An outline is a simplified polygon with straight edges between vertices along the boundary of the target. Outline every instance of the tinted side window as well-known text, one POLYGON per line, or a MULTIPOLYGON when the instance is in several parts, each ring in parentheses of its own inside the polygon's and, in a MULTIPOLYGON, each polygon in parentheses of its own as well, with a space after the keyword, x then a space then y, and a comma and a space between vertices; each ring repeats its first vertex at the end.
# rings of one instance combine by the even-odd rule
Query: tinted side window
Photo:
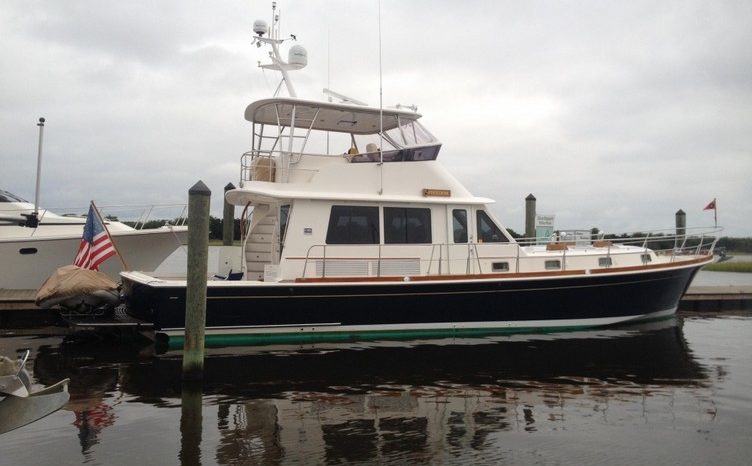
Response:
POLYGON ((431 243, 432 239, 430 209, 425 208, 396 208, 384 207, 385 244, 400 244, 431 243))
POLYGON ((290 205, 282 205, 280 208, 280 237, 279 235, 280 247, 284 244, 285 235, 289 219, 290 205))
POLYGON ((467 243, 468 239, 468 235, 467 212, 465 209, 455 209, 452 211, 453 225, 453 231, 454 243, 467 243))
POLYGON ((485 212, 479 210, 477 213, 477 226, 478 242, 506 242, 508 241, 506 237, 485 212))
POLYGON ((332 206, 327 233, 326 244, 379 244, 379 220, 378 207, 346 206, 332 206))

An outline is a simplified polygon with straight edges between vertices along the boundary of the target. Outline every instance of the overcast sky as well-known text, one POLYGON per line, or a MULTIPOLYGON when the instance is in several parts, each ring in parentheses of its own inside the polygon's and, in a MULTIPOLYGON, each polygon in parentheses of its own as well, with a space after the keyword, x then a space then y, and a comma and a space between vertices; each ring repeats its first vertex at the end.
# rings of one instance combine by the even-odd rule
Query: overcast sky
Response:
MULTIPOLYGON (((383 104, 416 104, 424 123, 444 144, 439 158, 474 194, 497 199, 491 210, 511 229, 524 231, 524 198, 531 192, 538 198, 538 213, 555 214, 557 229, 597 227, 610 233, 673 227, 676 210, 686 211, 688 226, 713 226, 713 213, 701 209, 717 197, 719 222, 730 236, 752 236, 752 1, 733 1, 406 1, 382 0, 383 104)), ((188 189, 201 178, 213 192, 213 213, 221 217, 221 191, 228 182, 238 183, 240 155, 250 146, 250 131, 242 113, 249 102, 271 96, 279 78, 256 67, 267 53, 250 46, 254 19, 270 19, 271 1, 15 1, 0 2, 0 187, 33 201, 39 116, 46 117, 40 204, 61 209, 86 206, 90 198, 101 204, 186 203, 188 189)), ((378 106, 378 1, 279 1, 283 34, 293 33, 309 53, 309 67, 292 75, 300 97, 322 99, 324 86, 378 106)))

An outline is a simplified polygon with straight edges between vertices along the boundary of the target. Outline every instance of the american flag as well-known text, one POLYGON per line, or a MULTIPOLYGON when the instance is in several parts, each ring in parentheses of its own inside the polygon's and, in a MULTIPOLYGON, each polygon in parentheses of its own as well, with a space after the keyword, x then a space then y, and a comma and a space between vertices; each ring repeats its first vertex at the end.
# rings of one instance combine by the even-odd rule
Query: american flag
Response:
POLYGON ((89 210, 83 234, 76 257, 73 264, 82 268, 97 270, 100 264, 117 253, 108 232, 102 223, 93 203, 92 203, 89 210))

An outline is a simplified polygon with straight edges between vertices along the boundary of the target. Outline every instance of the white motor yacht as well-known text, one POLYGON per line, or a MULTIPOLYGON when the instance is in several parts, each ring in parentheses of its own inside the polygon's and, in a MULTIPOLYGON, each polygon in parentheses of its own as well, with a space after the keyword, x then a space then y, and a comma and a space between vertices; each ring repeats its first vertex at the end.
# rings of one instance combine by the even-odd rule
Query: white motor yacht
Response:
MULTIPOLYGON (((25 290, 37 290, 58 267, 72 264, 78 250, 86 217, 58 215, 45 209, 37 209, 36 222, 29 222, 29 218, 35 211, 35 205, 9 192, 0 190, 0 273, 0 289, 25 290)), ((153 271, 185 241, 187 230, 185 226, 168 226, 152 229, 135 229, 119 221, 104 221, 118 249, 131 270, 153 271)), ((101 265, 100 270, 116 280, 123 269, 122 261, 112 258, 101 265)))
MULTIPOLYGON (((252 149, 242 156, 240 187, 227 192, 224 199, 244 209, 240 280, 210 280, 207 287, 206 336, 220 343, 393 338, 455 335, 600 326, 661 318, 674 314, 681 298, 698 269, 712 260, 717 231, 664 233, 620 241, 587 234, 516 240, 490 210, 493 200, 473 195, 437 159, 442 150, 456 152, 463 148, 445 148, 418 120, 422 117, 415 109, 370 107, 346 102, 320 102, 297 98, 287 71, 303 68, 307 59, 302 48, 293 46, 286 63, 278 52, 282 42, 274 26, 268 37, 265 23, 256 22, 257 44, 271 46, 272 64, 261 66, 281 72, 290 97, 275 97, 250 103, 244 113, 251 126, 252 149)), ((151 322, 179 346, 185 326, 186 282, 138 272, 122 272, 123 290, 130 315, 151 322)))

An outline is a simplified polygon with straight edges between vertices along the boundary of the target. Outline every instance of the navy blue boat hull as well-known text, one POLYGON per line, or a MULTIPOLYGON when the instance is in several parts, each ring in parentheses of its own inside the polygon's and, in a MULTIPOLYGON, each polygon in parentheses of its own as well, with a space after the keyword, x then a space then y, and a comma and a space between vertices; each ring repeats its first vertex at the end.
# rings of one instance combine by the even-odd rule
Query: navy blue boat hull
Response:
MULTIPOLYGON (((508 279, 341 283, 333 282, 257 285, 209 286, 207 292, 206 333, 220 329, 245 329, 253 334, 298 327, 320 332, 344 329, 398 329, 465 328, 481 328, 594 326, 673 313, 700 265, 689 267, 651 270, 637 273, 605 274, 508 279)), ((126 280, 125 290, 128 312, 134 317, 154 323, 156 328, 163 331, 183 329, 185 320, 185 286, 152 286, 126 280)))

